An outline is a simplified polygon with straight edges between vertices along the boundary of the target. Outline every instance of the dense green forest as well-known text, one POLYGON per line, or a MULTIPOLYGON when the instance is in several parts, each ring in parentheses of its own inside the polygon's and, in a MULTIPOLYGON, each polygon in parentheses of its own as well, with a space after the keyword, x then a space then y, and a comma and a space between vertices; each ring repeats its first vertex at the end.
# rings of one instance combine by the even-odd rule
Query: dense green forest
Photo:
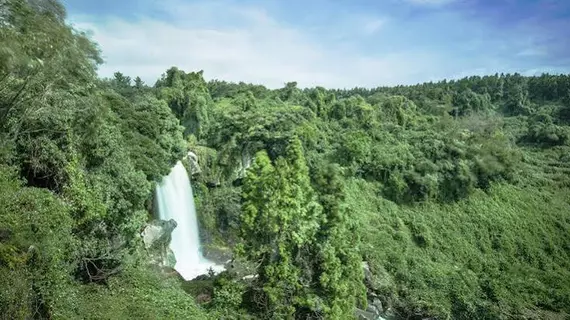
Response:
POLYGON ((85 34, 65 24, 65 8, 55 0, 0 0, 0 319, 348 319, 374 299, 381 300, 384 317, 399 319, 568 319, 570 311, 570 75, 522 76, 518 74, 500 74, 408 86, 346 89, 298 88, 294 81, 275 91, 260 85, 204 80, 202 72, 186 72, 172 66, 153 86, 117 72, 112 79, 99 79, 95 73, 102 62, 99 47, 85 34), (203 241, 213 248, 229 248, 237 259, 255 264, 257 277, 246 282, 230 271, 189 284, 151 267, 139 233, 152 216, 153 191, 157 183, 189 150, 197 154, 202 171, 193 177, 203 241))

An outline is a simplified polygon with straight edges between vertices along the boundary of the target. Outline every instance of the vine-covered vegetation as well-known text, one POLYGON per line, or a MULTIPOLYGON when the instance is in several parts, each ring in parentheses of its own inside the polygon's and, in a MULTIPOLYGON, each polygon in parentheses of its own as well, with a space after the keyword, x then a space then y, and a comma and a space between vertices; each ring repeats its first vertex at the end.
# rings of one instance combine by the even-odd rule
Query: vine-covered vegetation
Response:
POLYGON ((294 81, 275 91, 258 85, 204 79, 202 72, 186 72, 172 67, 152 86, 117 72, 112 79, 97 79, 96 68, 102 61, 98 47, 86 35, 65 24, 65 9, 56 1, 0 0, 0 319, 249 319, 349 319, 373 297, 380 299, 386 316, 419 319, 564 319, 570 312, 570 75, 522 76, 518 74, 484 76, 410 86, 344 89, 298 88, 294 81), (237 260, 253 263, 256 275, 246 282, 231 271, 201 282, 206 288, 183 291, 180 281, 149 268, 139 232, 151 217, 152 191, 157 183, 189 149, 198 156, 201 172, 193 176, 203 240, 210 246, 231 248, 237 260))
MULTIPOLYGON (((221 207, 218 201, 204 201, 200 212, 205 225, 220 239, 280 239, 276 236, 259 236, 247 223, 267 231, 265 211, 280 218, 289 217, 287 206, 278 203, 283 191, 265 194, 260 190, 271 190, 269 183, 288 183, 279 172, 283 157, 296 138, 301 141, 313 190, 326 217, 318 224, 324 229, 342 233, 342 241, 334 242, 335 251, 356 253, 357 257, 338 257, 341 266, 366 260, 372 274, 365 279, 367 296, 380 296, 385 309, 390 307, 396 317, 455 319, 532 319, 563 318, 569 314, 570 296, 568 190, 570 176, 567 113, 570 109, 570 76, 526 77, 515 75, 498 75, 391 88, 332 90, 321 88, 299 89, 293 82, 275 91, 249 85, 212 81, 207 83, 213 100, 209 118, 213 129, 190 149, 210 148, 217 155, 199 179, 206 185, 218 185, 214 188, 203 188, 203 199, 221 199, 242 189, 242 199, 229 196, 221 207), (255 159, 248 174, 241 181, 240 168, 248 165, 251 156, 255 159), (224 168, 233 163, 234 170, 224 175, 224 168), (252 187, 261 192, 250 199, 252 187), (339 211, 343 212, 340 220, 333 219, 339 211), (250 220, 252 213, 262 220, 250 220)), ((362 288, 349 285, 362 282, 361 274, 338 277, 346 282, 335 281, 339 288, 353 288, 361 293, 362 288)), ((350 313, 345 309, 331 318, 349 317, 350 313)), ((299 187, 303 178, 299 177, 290 185, 299 187)), ((313 236, 313 243, 322 243, 322 238, 313 236)), ((306 261, 327 263, 307 256, 306 261)), ((264 289, 270 282, 259 279, 264 289)), ((320 246, 317 251, 325 255, 326 249, 320 246)), ((362 308, 358 299, 350 303, 362 308)), ((289 250, 290 257, 297 257, 294 250, 289 250)), ((306 221, 300 215, 295 221, 306 221)))

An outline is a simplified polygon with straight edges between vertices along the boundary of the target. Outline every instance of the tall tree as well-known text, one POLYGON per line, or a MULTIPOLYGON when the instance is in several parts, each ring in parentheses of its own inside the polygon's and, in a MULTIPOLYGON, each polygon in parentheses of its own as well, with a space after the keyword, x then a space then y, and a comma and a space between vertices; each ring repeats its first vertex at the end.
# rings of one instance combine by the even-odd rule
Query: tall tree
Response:
POLYGON ((310 280, 303 276, 303 266, 307 261, 309 244, 313 242, 322 216, 320 207, 311 188, 308 171, 299 140, 294 138, 287 149, 285 157, 278 158, 273 165, 265 151, 259 152, 252 167, 248 172, 244 182, 243 198, 244 202, 241 226, 243 245, 240 251, 251 260, 257 262, 259 275, 256 296, 261 310, 265 313, 277 318, 289 318, 310 299, 304 288, 310 285, 310 280))
MULTIPOLYGON (((322 296, 324 308, 320 313, 327 319, 346 319, 350 318, 356 306, 363 306, 366 302, 366 289, 363 281, 364 277, 361 266, 361 255, 359 250, 360 242, 360 230, 357 222, 350 218, 350 209, 345 202, 345 196, 344 183, 341 179, 341 168, 335 164, 326 164, 316 168, 314 175, 314 186, 319 192, 318 201, 323 206, 324 220, 320 227, 313 245, 314 261, 315 267, 313 271, 314 278, 318 279, 318 284, 315 289, 322 296)), ((314 306, 311 315, 316 315, 314 306)))
POLYGON ((203 71, 187 73, 175 67, 168 70, 156 84, 155 87, 159 88, 159 97, 167 101, 171 109, 180 120, 186 129, 185 132, 186 135, 194 134, 198 139, 202 139, 207 133, 209 125, 209 109, 212 103, 211 97, 208 91, 207 85, 203 78, 203 71))

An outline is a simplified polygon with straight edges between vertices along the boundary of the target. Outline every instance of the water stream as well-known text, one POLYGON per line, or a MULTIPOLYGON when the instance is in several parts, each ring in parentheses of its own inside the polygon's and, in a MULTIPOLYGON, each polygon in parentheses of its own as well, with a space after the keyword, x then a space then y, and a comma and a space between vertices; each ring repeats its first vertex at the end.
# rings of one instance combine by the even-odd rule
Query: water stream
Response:
POLYGON ((193 193, 189 178, 186 170, 180 160, 171 171, 169 175, 163 178, 162 182, 158 186, 156 190, 156 197, 157 201, 159 218, 166 221, 173 219, 177 222, 177 226, 172 233, 172 238, 170 247, 174 254, 176 259, 176 264, 174 268, 185 280, 191 280, 200 275, 207 274, 209 269, 212 268, 216 274, 224 270, 223 266, 217 265, 202 256, 198 224, 195 207, 193 193))

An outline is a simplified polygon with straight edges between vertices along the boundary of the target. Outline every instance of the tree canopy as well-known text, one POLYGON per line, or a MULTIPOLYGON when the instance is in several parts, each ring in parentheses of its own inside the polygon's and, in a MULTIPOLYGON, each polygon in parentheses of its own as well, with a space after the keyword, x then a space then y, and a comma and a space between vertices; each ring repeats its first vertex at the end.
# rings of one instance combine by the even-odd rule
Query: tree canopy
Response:
POLYGON ((349 319, 372 302, 386 318, 483 319, 562 319, 570 315, 570 196, 570 75, 523 76, 519 74, 498 74, 404 86, 348 89, 302 88, 292 81, 275 90, 259 85, 205 79, 207 73, 170 68, 152 85, 145 84, 140 77, 116 72, 111 78, 101 79, 95 74, 102 61, 99 47, 84 33, 67 25, 65 7, 56 0, 0 0, 0 291, 0 316, 9 319, 107 319, 132 317, 146 319, 349 319), (198 155, 201 171, 191 176, 205 245, 233 252, 235 260, 253 266, 249 281, 232 270, 187 284, 149 268, 139 232, 152 217, 153 191, 158 181, 190 150, 198 155), (188 286, 203 286, 195 296, 188 286))

